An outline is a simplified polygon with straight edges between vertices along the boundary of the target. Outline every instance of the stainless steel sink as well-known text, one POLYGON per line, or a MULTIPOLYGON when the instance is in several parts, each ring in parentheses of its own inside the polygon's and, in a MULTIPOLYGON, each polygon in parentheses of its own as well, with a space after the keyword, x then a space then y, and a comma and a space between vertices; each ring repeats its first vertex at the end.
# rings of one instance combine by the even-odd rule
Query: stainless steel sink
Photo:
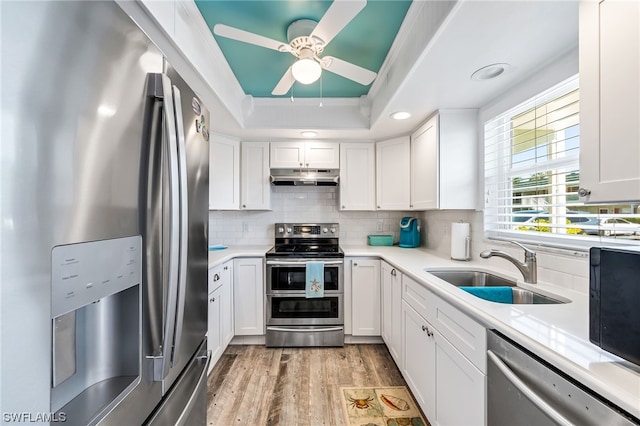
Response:
POLYGON ((463 270, 441 270, 435 271, 427 270, 425 271, 451 284, 459 287, 462 286, 485 287, 506 286, 514 287, 518 284, 515 281, 508 279, 489 273, 481 271, 463 270))
POLYGON ((457 287, 499 287, 506 286, 511 287, 513 300, 512 304, 561 304, 566 303, 569 301, 559 296, 549 296, 523 288, 517 287, 517 282, 513 280, 509 279, 483 271, 467 270, 435 270, 425 269, 425 271, 457 287))

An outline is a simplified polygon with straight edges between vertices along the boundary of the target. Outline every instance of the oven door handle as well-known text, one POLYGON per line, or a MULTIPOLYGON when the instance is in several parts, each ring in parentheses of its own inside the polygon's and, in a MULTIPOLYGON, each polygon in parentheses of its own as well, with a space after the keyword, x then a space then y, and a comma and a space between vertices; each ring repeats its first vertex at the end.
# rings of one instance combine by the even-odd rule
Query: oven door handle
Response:
POLYGON ((273 331, 288 332, 321 332, 342 331, 344 328, 341 326, 337 327, 315 328, 297 328, 277 327, 267 326, 267 330, 273 331))
MULTIPOLYGON (((306 265, 307 261, 266 261, 267 266, 268 265, 283 266, 302 266, 306 265)), ((331 261, 321 261, 326 265, 337 265, 345 263, 341 260, 333 260, 331 261)))

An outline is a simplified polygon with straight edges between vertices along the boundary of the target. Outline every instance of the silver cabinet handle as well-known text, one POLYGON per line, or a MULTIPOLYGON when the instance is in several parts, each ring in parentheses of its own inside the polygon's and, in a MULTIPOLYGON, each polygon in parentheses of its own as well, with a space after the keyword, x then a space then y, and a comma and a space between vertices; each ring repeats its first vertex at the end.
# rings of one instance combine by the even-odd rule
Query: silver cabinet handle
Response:
POLYGON ((427 326, 423 325, 420 327, 423 329, 421 330, 426 332, 428 337, 432 337, 433 335, 433 333, 427 326))
POLYGON ((213 281, 215 282, 219 280, 220 278, 219 274, 215 273, 217 274, 214 274, 213 281))
POLYGON ((395 268, 391 270, 391 274, 392 276, 396 276, 397 274, 397 272, 395 268))
POLYGON ((555 409, 523 382, 493 351, 489 350, 487 353, 490 359, 500 371, 522 394, 547 415, 553 419, 558 425, 567 426, 573 425, 573 423, 563 416, 560 412, 555 409))
POLYGON ((215 297, 214 297, 210 299, 210 302, 215 302, 216 298, 215 300, 215 297))
POLYGON ((354 263, 353 266, 356 267, 359 265, 356 263, 354 263))

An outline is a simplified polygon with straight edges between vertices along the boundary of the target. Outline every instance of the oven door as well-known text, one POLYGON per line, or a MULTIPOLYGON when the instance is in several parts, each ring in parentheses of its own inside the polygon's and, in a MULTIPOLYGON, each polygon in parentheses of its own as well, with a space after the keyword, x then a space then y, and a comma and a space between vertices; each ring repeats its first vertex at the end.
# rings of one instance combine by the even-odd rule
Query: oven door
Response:
MULTIPOLYGON (((298 291, 305 292, 306 272, 306 260, 267 259, 266 264, 266 294, 288 293, 298 291)), ((325 294, 329 292, 343 292, 343 259, 307 259, 310 261, 320 261, 324 262, 324 288, 325 294)))
POLYGON ((267 326, 272 325, 281 325, 285 326, 296 325, 304 326, 317 325, 344 325, 343 310, 343 294, 339 293, 330 294, 320 298, 306 298, 304 294, 267 294, 266 299, 266 314, 267 326))

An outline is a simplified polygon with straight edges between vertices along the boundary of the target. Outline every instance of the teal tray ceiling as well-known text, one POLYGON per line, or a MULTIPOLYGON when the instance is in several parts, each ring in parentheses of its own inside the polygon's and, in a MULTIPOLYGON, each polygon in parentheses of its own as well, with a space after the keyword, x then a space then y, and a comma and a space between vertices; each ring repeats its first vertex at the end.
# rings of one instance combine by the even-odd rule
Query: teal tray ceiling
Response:
MULTIPOLYGON (((370 0, 365 7, 326 47, 321 56, 333 56, 378 73, 386 57, 411 3, 407 0, 370 0)), ((289 0, 236 1, 196 0, 196 4, 212 33, 214 25, 223 24, 287 43, 287 27, 293 22, 300 19, 320 20, 332 2, 320 0, 293 1, 289 0)), ((245 93, 254 97, 275 97, 270 94, 289 67, 297 60, 289 53, 277 51, 218 36, 214 36, 225 58, 245 93)), ((307 86, 296 82, 285 97, 304 98, 320 98, 322 89, 322 97, 339 97, 344 98, 359 97, 368 93, 371 85, 364 86, 336 74, 323 70, 321 79, 307 86)))

